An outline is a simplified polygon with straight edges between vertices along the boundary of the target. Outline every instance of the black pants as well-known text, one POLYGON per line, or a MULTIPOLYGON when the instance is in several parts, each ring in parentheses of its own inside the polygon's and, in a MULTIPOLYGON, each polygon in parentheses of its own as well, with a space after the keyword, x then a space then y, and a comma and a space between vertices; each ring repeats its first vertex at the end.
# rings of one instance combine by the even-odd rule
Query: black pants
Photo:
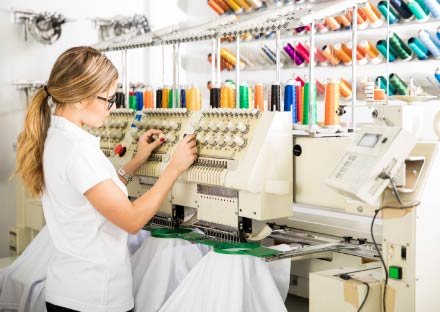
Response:
MULTIPOLYGON (((51 303, 46 302, 46 306, 47 312, 80 312, 78 311, 63 307, 51 304, 51 303)), ((135 310, 131 309, 133 310, 127 311, 128 312, 132 312, 135 310)))

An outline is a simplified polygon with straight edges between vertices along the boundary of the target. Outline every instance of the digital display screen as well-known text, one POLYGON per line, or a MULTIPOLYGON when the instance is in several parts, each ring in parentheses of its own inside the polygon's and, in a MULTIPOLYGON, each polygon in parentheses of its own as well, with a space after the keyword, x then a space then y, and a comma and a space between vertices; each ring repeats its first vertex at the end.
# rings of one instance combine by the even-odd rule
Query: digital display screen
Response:
POLYGON ((377 134, 365 133, 359 141, 357 145, 363 147, 374 148, 377 144, 382 135, 381 134, 377 134))

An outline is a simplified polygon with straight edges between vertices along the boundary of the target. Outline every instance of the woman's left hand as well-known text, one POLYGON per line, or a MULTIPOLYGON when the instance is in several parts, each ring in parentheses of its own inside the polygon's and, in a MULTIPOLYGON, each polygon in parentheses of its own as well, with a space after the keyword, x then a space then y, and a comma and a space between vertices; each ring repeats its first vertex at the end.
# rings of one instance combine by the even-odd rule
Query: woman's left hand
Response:
POLYGON ((139 157, 142 161, 143 162, 145 162, 151 154, 153 150, 162 144, 164 140, 161 136, 162 132, 162 131, 154 129, 151 129, 139 136, 137 152, 135 157, 139 157), (156 134, 157 138, 156 140, 152 137, 156 134))

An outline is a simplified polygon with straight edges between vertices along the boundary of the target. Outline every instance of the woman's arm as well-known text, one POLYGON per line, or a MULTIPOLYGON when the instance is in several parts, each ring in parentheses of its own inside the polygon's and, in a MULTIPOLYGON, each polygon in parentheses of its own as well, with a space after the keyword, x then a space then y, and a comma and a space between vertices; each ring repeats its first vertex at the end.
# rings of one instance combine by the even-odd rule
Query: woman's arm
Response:
POLYGON ((157 212, 166 196, 181 173, 185 171, 197 158, 197 150, 193 135, 188 135, 179 143, 173 156, 169 164, 153 187, 133 202, 130 202, 126 196, 118 186, 111 180, 104 181, 87 190, 84 194, 97 211, 114 224, 132 234, 137 233, 157 212))

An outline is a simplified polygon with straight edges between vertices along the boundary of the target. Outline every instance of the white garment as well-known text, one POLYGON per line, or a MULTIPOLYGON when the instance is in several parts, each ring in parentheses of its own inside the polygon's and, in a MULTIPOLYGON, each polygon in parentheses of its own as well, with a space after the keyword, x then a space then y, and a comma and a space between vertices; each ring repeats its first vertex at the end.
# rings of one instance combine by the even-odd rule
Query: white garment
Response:
POLYGON ((191 270, 202 258, 209 250, 208 246, 193 244, 187 241, 180 239, 149 237, 139 249, 132 257, 133 279, 133 285, 135 300, 135 307, 136 311, 145 312, 157 312, 163 304, 191 270))
POLYGON ((0 271, 0 275, 3 282, 1 286, 0 297, 0 311, 22 311, 45 312, 44 289, 48 263, 52 259, 56 252, 49 235, 47 228, 45 226, 26 249, 21 256, 16 259, 13 263, 0 271))
POLYGON ((201 260, 186 277, 163 306, 159 312, 221 312, 225 311, 232 312, 282 312, 287 310, 267 264, 264 260, 253 256, 220 254, 212 251, 201 260))
POLYGON ((126 195, 126 187, 119 179, 114 167, 101 151, 99 138, 94 136, 62 117, 52 116, 51 123, 45 143, 43 159, 45 190, 42 196, 43 210, 49 231, 57 252, 49 265, 46 284, 46 300, 53 304, 80 311, 107 312, 117 312, 131 310, 134 304, 132 293, 132 278, 130 260, 127 245, 127 233, 107 220, 91 205, 83 194, 98 183, 112 179, 126 195))
MULTIPOLYGON (((0 270, 0 311, 18 311, 41 312, 46 312, 45 301, 45 282, 47 273, 47 269, 50 258, 54 255, 56 251, 50 238, 47 226, 43 228, 36 237, 19 257, 10 265, 0 270)), ((150 232, 142 230, 136 234, 128 236, 128 245, 129 249, 135 252, 149 235, 150 232)))

